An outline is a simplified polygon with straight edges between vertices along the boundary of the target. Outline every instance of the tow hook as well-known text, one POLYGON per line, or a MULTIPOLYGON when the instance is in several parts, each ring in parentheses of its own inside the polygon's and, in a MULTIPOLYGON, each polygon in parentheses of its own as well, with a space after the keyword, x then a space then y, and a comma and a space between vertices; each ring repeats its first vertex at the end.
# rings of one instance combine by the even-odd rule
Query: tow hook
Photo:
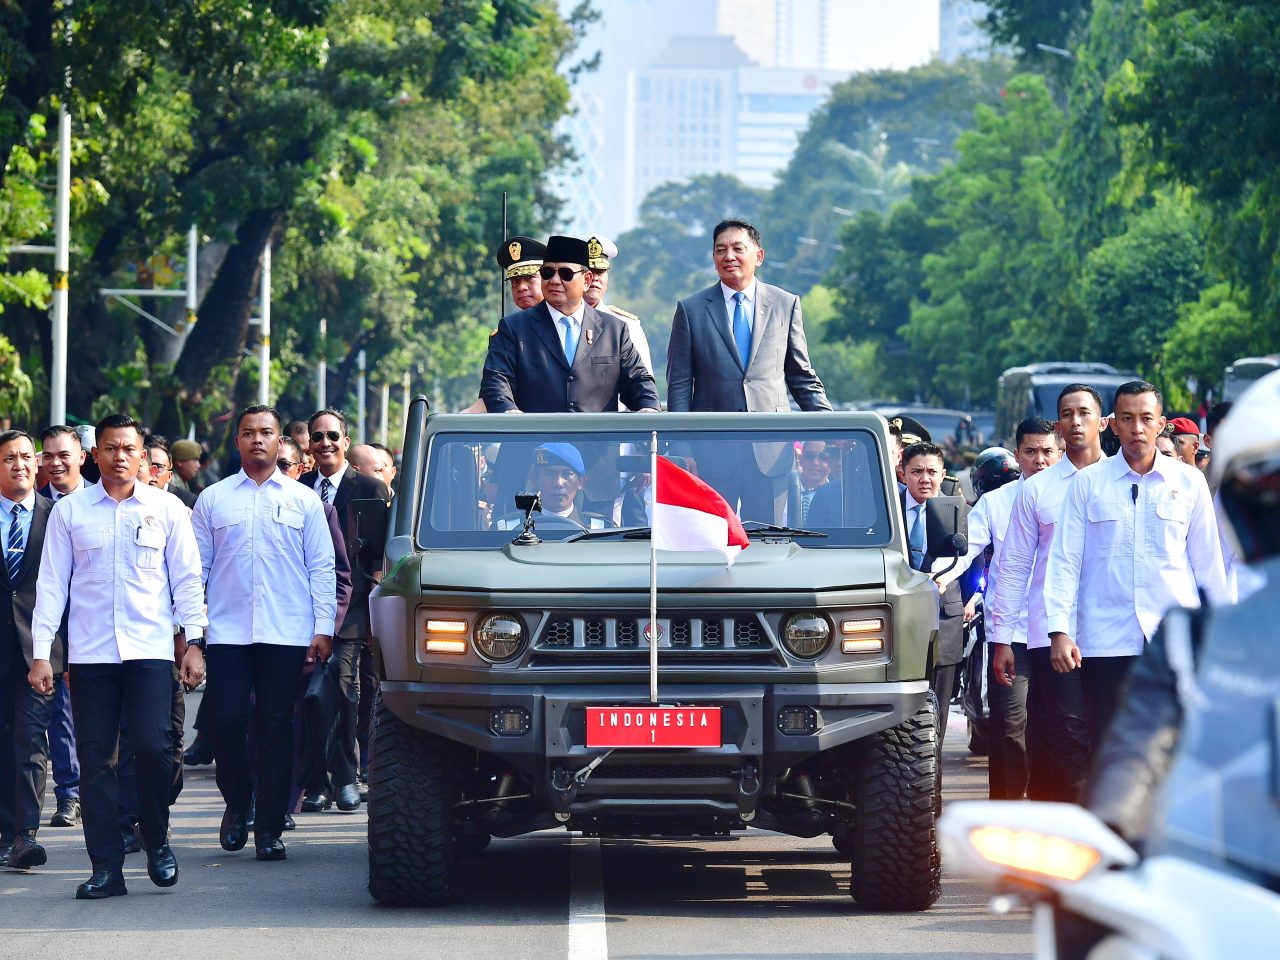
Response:
POLYGON ((558 794, 562 804, 567 806, 573 802, 578 791, 585 785, 596 768, 601 764, 612 754, 613 750, 608 750, 596 757, 585 766, 572 773, 565 765, 557 764, 552 771, 551 786, 558 794))
POLYGON ((737 802, 740 816, 745 820, 753 819, 755 807, 761 790, 757 767, 754 762, 748 761, 742 765, 739 781, 739 793, 737 802))

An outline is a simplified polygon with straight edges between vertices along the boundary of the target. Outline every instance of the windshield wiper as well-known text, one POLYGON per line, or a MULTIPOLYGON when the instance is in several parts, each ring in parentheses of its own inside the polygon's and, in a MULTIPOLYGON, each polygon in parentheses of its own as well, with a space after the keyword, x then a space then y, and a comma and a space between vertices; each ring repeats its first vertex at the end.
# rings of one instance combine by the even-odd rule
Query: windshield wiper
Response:
POLYGON ((793 537, 814 537, 827 538, 828 534, 817 531, 771 524, 755 520, 742 521, 749 538, 755 535, 769 536, 773 535, 793 537))
POLYGON ((629 539, 641 539, 650 537, 652 528, 647 526, 641 527, 614 527, 595 530, 585 530, 565 538, 559 542, 566 543, 620 536, 629 539))

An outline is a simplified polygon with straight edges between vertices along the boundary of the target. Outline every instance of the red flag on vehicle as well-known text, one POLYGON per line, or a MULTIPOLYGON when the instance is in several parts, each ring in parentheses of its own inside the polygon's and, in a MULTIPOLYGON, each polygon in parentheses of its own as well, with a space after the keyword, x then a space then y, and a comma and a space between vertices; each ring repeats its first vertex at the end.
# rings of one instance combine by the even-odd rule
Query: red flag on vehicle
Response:
POLYGON ((715 489, 662 456, 657 456, 652 531, 652 542, 655 549, 682 551, 715 551, 724 556, 727 565, 732 566, 739 552, 750 544, 741 521, 725 500, 715 489))

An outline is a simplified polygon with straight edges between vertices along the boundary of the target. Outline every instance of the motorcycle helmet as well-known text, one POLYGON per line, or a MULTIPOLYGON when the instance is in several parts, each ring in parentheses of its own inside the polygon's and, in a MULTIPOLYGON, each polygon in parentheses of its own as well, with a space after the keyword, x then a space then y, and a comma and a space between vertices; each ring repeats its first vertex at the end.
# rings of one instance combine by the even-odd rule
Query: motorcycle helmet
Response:
POLYGON ((1218 486, 1221 512, 1227 521, 1227 533, 1234 542, 1237 554, 1245 563, 1256 563, 1280 553, 1280 418, 1280 370, 1255 381, 1235 402, 1227 416, 1214 434, 1210 465, 1210 483, 1218 486))
POLYGON ((980 452, 976 458, 971 469, 970 480, 975 494, 978 498, 1020 477, 1020 470, 1014 454, 1006 448, 998 447, 989 447, 980 452))

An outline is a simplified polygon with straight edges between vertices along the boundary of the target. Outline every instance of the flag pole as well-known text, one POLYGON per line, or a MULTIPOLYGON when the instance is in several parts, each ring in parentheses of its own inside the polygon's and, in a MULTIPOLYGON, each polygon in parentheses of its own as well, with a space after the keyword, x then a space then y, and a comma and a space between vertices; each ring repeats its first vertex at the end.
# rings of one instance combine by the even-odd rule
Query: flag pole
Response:
MULTIPOLYGON (((657 564, 656 541, 651 532, 649 613, 650 633, 649 637, 650 669, 650 699, 652 703, 658 703, 658 658, 659 628, 657 618, 657 564)), ((651 435, 650 452, 651 456, 650 475, 652 510, 656 513, 657 499, 657 432, 653 431, 651 435)))

